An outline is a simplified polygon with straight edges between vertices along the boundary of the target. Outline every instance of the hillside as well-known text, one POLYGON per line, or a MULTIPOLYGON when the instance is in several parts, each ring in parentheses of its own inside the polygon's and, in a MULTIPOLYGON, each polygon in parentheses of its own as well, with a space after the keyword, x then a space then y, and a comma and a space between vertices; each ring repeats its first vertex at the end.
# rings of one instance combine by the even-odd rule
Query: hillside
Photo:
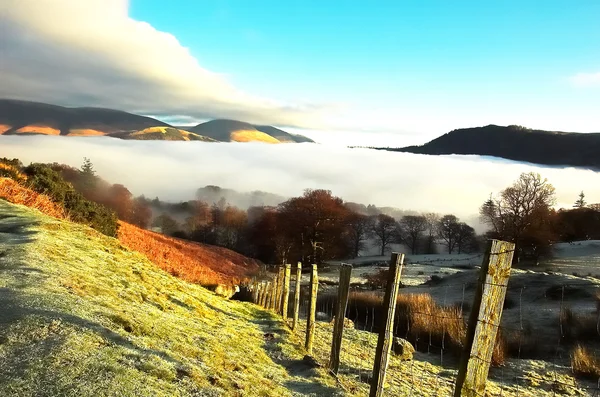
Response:
POLYGON ((146 140, 162 140, 219 142, 244 142, 287 143, 314 142, 310 138, 295 134, 291 134, 272 126, 255 126, 245 122, 230 120, 215 120, 200 124, 194 127, 174 127, 159 120, 122 111, 110 109, 87 107, 71 108, 36 102, 0 99, 0 135, 30 135, 35 134, 73 136, 107 136, 123 139, 146 140))
POLYGON ((267 143, 288 143, 315 142, 308 138, 300 135, 291 134, 277 128, 269 126, 256 126, 249 123, 233 120, 218 119, 199 124, 193 127, 183 127, 187 130, 222 142, 244 142, 255 141, 267 143))
POLYGON ((159 270, 143 256, 125 249, 114 239, 103 236, 86 227, 50 218, 30 209, 0 201, 0 332, 0 396, 46 396, 69 395, 104 396, 169 396, 272 395, 291 396, 291 390, 303 387, 305 391, 333 390, 334 381, 318 371, 309 379, 288 372, 281 362, 302 354, 285 337, 267 347, 262 335, 276 325, 274 318, 254 305, 225 300, 198 286, 187 283, 159 270))
POLYGON ((98 135, 105 135, 117 132, 142 130, 149 127, 162 126, 168 127, 169 125, 158 120, 121 111, 109 109, 84 107, 78 108, 70 108, 42 103, 23 101, 0 99, 0 130, 5 134, 41 134, 87 136, 98 135))
POLYGON ((505 126, 489 125, 484 127, 471 128, 454 130, 431 141, 421 146, 413 146, 395 149, 383 149, 388 150, 421 154, 438 155, 455 154, 493 156, 513 160, 548 165, 581 167, 593 169, 600 169, 600 133, 585 133, 557 132, 538 130, 532 130, 516 126, 505 126))
POLYGON ((139 140, 157 140, 180 141, 193 141, 216 142, 214 139, 203 136, 184 130, 172 127, 163 127, 160 126, 156 127, 150 127, 142 130, 130 132, 119 132, 108 134, 109 136, 122 139, 139 140))

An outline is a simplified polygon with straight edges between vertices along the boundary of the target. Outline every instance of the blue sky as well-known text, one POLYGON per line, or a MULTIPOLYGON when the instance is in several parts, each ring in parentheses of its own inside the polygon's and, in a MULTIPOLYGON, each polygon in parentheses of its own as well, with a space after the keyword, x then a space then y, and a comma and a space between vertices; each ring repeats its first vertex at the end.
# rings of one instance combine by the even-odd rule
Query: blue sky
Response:
MULTIPOLYGON (((490 117, 489 123, 508 121, 513 114, 516 124, 527 121, 525 107, 536 115, 531 122, 539 121, 541 114, 562 111, 586 118, 585 124, 573 123, 574 128, 588 126, 587 131, 600 130, 599 108, 600 90, 596 87, 575 85, 570 78, 578 73, 595 73, 600 71, 600 1, 377 1, 372 4, 356 1, 176 1, 167 8, 162 0, 132 0, 129 13, 133 18, 150 22, 156 28, 173 33, 207 69, 223 73, 238 87, 246 91, 282 100, 331 103, 351 106, 377 115, 396 109, 418 109, 433 116, 441 109, 467 108, 490 117)), ((457 123, 467 126, 474 124, 467 118, 448 122, 448 128, 457 123)), ((556 129, 568 127, 564 119, 556 121, 556 129)), ((538 127, 552 128, 552 121, 538 127)), ((388 127, 403 130, 403 125, 388 127)))
POLYGON ((42 101, 68 106, 103 106, 149 115, 179 124, 192 124, 212 118, 230 118, 260 124, 270 124, 306 134, 320 142, 397 146, 421 143, 456 128, 495 124, 568 131, 600 133, 600 0, 398 1, 362 1, 122 0, 62 0, 58 2, 31 0, 3 0, 8 2, 7 13, 0 13, 0 23, 7 27, 0 39, 4 59, 0 64, 0 97, 42 101))

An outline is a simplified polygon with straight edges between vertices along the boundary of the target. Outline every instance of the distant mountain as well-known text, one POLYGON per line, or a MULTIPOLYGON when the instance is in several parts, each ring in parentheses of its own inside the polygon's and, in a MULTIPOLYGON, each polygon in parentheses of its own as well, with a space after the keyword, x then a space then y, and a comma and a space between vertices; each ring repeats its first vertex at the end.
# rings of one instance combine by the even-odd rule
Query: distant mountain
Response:
POLYGON ((142 130, 146 128, 158 126, 171 127, 167 124, 152 118, 111 109, 83 107, 79 108, 70 108, 42 103, 23 101, 0 99, 0 132, 6 135, 27 134, 68 135, 82 136, 105 135, 117 132, 142 130))
POLYGON ((111 109, 85 107, 71 108, 42 103, 16 100, 0 99, 0 135, 31 135, 35 134, 73 136, 107 136, 124 139, 147 140, 169 140, 219 142, 264 142, 271 143, 294 142, 314 142, 304 136, 291 134, 271 126, 255 126, 245 122, 230 120, 215 120, 200 124, 194 127, 175 127, 153 118, 111 109))
POLYGON ((107 135, 109 136, 122 139, 145 140, 158 140, 181 141, 193 141, 216 142, 216 140, 184 130, 173 127, 150 127, 142 130, 130 132, 120 132, 109 134, 107 135))
POLYGON ((528 129, 520 126, 506 126, 489 125, 484 127, 460 129, 449 132, 421 146, 413 146, 394 149, 386 148, 386 150, 434 155, 456 154, 493 156, 513 160, 547 165, 580 167, 600 170, 600 133, 586 133, 558 132, 528 129))
POLYGON ((257 126, 249 123, 232 120, 218 119, 199 124, 193 127, 182 127, 189 131, 223 142, 244 142, 255 141, 269 143, 292 143, 309 142, 314 143, 314 141, 304 136, 292 134, 271 126, 257 126))

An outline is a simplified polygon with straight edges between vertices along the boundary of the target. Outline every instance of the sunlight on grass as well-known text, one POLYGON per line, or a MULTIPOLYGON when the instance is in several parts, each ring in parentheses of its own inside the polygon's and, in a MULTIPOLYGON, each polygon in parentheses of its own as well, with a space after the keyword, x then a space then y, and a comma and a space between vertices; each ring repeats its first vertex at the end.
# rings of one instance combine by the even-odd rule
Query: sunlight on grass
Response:
MULTIPOLYGON (((129 251, 116 240, 102 235, 84 226, 49 218, 35 211, 0 200, 0 338, 0 396, 61 395, 116 395, 120 396, 229 395, 251 396, 292 395, 287 383, 333 385, 334 381, 320 374, 310 381, 290 373, 276 362, 263 337, 266 328, 278 322, 271 315, 251 304, 224 300, 203 288, 178 279, 159 269, 140 254, 129 251)), ((279 342, 287 353, 301 358, 302 352, 290 344, 284 334, 279 342)))

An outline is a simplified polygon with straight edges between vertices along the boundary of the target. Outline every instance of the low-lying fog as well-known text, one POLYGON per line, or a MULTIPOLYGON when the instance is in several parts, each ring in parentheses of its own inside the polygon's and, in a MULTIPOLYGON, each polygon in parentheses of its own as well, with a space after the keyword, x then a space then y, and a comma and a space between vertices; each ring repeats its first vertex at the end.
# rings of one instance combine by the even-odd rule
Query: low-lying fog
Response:
POLYGON ((326 188, 345 200, 380 206, 393 206, 401 209, 455 214, 472 224, 476 223, 478 208, 492 193, 496 193, 511 184, 522 172, 535 171, 547 178, 557 189, 557 207, 570 208, 583 189, 589 203, 600 203, 600 173, 570 168, 543 167, 478 156, 430 156, 310 144, 210 143, 192 142, 130 141, 104 137, 2 136, 0 140, 0 157, 17 157, 27 164, 31 162, 61 162, 78 168, 86 157, 90 158, 100 176, 112 183, 122 183, 136 195, 143 194, 151 198, 157 196, 164 200, 173 201, 194 199, 196 189, 210 184, 242 191, 262 190, 288 197, 302 194, 305 188, 326 188))

